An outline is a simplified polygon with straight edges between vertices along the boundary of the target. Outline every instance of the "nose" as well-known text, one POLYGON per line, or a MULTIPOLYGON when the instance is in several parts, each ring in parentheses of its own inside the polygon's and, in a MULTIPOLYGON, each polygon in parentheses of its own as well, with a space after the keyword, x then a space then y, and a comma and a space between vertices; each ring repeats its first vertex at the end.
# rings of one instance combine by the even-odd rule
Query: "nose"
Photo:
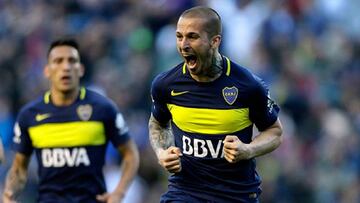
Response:
POLYGON ((180 48, 185 51, 189 49, 190 47, 189 40, 187 40, 184 36, 180 42, 180 48))
POLYGON ((63 64, 62 65, 62 69, 66 71, 69 71, 70 70, 72 66, 71 62, 70 62, 66 60, 65 60, 63 64))

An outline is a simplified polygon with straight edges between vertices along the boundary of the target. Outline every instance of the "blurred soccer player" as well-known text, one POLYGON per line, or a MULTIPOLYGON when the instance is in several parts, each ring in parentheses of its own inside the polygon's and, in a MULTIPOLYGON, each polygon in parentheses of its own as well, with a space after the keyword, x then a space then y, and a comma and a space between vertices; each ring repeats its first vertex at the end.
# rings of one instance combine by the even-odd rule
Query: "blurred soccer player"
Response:
POLYGON ((170 172, 168 191, 161 198, 161 202, 257 202, 260 192, 260 178, 255 170, 255 157, 271 152, 279 146, 281 142, 282 127, 278 118, 279 107, 269 98, 268 90, 261 80, 246 69, 235 63, 219 53, 218 49, 221 41, 221 23, 220 16, 212 9, 204 7, 195 7, 182 13, 177 23, 176 37, 178 51, 185 61, 172 69, 157 76, 152 83, 151 93, 153 101, 152 114, 149 121, 149 134, 151 143, 161 166, 170 172), (254 123, 260 132, 254 139, 251 137, 254 123))
POLYGON ((34 150, 38 162, 39 188, 38 202, 62 202, 107 202, 116 203, 121 202, 129 185, 137 172, 139 161, 137 148, 129 136, 127 127, 123 118, 112 101, 92 91, 80 86, 80 79, 84 73, 84 68, 81 63, 77 42, 70 39, 60 39, 52 43, 48 52, 48 61, 43 73, 50 80, 50 90, 41 97, 22 108, 15 124, 13 141, 16 152, 12 166, 7 175, 3 199, 3 203, 13 202, 24 187, 27 177, 27 170, 31 155, 34 150), (102 171, 106 149, 108 142, 112 143, 118 150, 122 157, 122 176, 115 190, 107 194, 102 171))

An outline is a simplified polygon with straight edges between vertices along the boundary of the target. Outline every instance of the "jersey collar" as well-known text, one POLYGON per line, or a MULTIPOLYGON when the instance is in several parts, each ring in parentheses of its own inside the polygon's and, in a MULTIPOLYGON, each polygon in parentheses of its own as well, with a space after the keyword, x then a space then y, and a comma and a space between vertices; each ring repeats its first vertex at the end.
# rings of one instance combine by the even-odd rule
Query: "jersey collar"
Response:
MULTIPOLYGON (((223 56, 222 55, 223 59, 227 60, 226 61, 226 75, 229 76, 230 74, 231 68, 231 64, 229 59, 227 58, 229 57, 223 56)), ((186 69, 187 71, 186 66, 186 64, 185 61, 182 67, 182 70, 183 74, 186 74, 186 69)))
MULTIPOLYGON (((81 87, 80 90, 79 99, 82 100, 85 98, 86 94, 86 89, 85 87, 81 87)), ((50 90, 48 91, 44 94, 44 102, 45 104, 49 104, 50 102, 50 90)))

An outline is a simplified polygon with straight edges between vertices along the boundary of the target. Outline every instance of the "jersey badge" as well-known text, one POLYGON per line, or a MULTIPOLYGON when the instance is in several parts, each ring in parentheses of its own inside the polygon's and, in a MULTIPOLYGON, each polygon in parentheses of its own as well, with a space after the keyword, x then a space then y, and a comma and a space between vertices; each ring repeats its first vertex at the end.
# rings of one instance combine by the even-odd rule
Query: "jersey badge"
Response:
POLYGON ((233 87, 225 87, 222 91, 223 96, 226 102, 230 105, 234 104, 235 100, 236 101, 238 94, 238 89, 236 87, 232 86, 233 87))
POLYGON ((84 105, 79 105, 77 109, 77 113, 80 119, 84 121, 88 121, 90 118, 92 114, 92 110, 93 110, 92 106, 88 104, 84 105))

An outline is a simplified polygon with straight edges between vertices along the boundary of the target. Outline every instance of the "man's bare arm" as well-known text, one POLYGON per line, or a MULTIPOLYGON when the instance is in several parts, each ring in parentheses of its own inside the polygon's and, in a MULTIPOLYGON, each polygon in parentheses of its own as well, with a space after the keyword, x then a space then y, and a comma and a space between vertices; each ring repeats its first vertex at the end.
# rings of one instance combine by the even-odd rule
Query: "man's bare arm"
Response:
POLYGON ((5 161, 5 154, 3 144, 0 136, 0 164, 3 164, 5 161))
POLYGON ((171 146, 174 146, 174 138, 173 134, 171 130, 170 124, 164 127, 151 115, 150 119, 149 120, 149 137, 152 147, 157 155, 159 155, 160 151, 161 151, 165 150, 171 146))
POLYGON ((9 202, 16 199, 25 186, 27 179, 27 171, 30 159, 30 157, 24 155, 16 152, 15 157, 13 163, 6 177, 5 186, 3 196, 3 201, 4 203, 9 202))
POLYGON ((224 142, 224 157, 227 161, 231 163, 235 163, 241 160, 246 160, 260 156, 268 153, 272 151, 277 148, 280 144, 282 139, 281 135, 282 133, 282 129, 281 124, 278 119, 275 123, 255 137, 253 141, 248 144, 244 143, 235 135, 229 135, 225 137, 224 142))
POLYGON ((137 147, 135 143, 131 140, 129 140, 126 144, 118 147, 118 151, 119 151, 123 158, 122 163, 122 174, 121 179, 117 187, 114 192, 118 192, 123 193, 127 190, 130 185, 130 184, 136 175, 139 167, 139 155, 137 147))
POLYGON ((254 138, 254 140, 250 143, 251 147, 251 158, 260 156, 268 153, 279 147, 282 141, 282 126, 279 120, 277 120, 274 124, 262 132, 254 138))
POLYGON ((139 165, 139 155, 138 150, 135 143, 131 140, 128 141, 128 142, 123 145, 118 146, 117 149, 121 155, 122 159, 121 178, 116 187, 115 190, 110 193, 106 193, 99 195, 96 197, 98 201, 103 202, 121 202, 124 197, 126 192, 131 184, 137 173, 139 165))

